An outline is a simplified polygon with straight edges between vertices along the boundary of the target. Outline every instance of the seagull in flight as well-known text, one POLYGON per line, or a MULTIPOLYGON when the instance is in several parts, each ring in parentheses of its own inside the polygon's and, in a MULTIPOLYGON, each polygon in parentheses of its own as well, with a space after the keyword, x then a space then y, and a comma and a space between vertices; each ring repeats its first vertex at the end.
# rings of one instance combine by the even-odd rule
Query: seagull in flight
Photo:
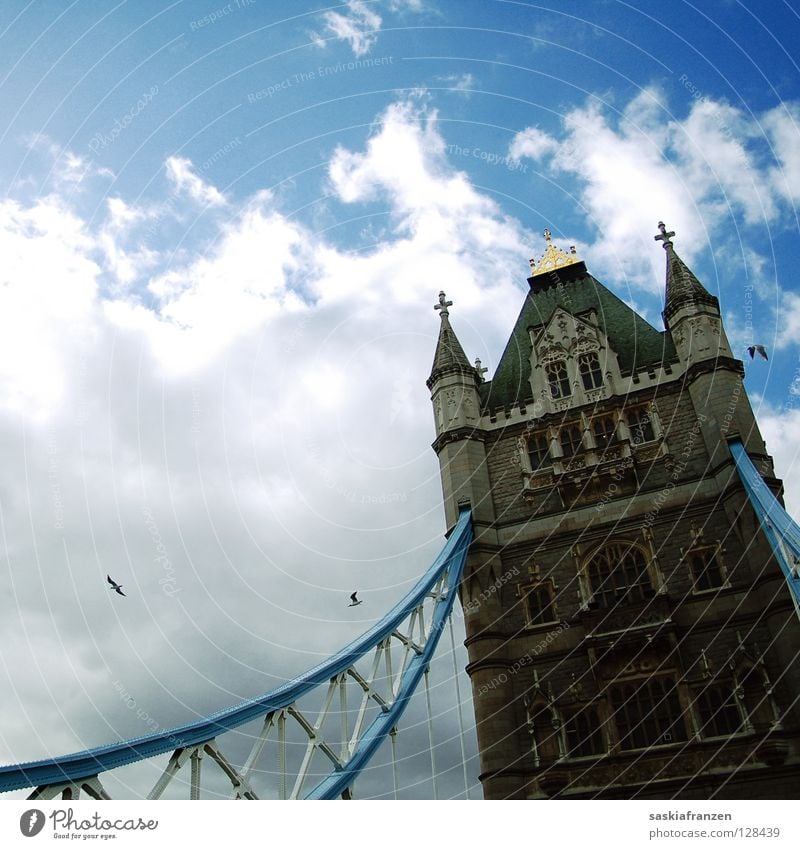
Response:
POLYGON ((107 575, 107 579, 109 584, 110 584, 112 589, 122 596, 126 597, 126 593, 122 592, 122 586, 114 581, 111 577, 107 575))
POLYGON ((357 599, 357 591, 350 595, 351 603, 347 606, 355 606, 360 605, 364 601, 357 599))

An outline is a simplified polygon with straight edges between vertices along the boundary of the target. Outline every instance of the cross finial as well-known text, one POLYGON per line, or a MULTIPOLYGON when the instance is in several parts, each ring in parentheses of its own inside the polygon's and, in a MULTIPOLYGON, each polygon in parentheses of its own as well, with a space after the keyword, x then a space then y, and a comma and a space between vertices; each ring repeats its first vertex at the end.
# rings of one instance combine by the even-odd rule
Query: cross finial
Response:
POLYGON ((659 235, 654 236, 654 240, 663 242, 664 249, 667 250, 668 246, 672 246, 671 238, 675 235, 675 231, 667 231, 664 222, 660 221, 658 225, 660 231, 659 235))
POLYGON ((547 242, 550 243, 551 241, 551 233, 549 229, 545 229, 544 232, 544 236, 547 242))
POLYGON ((439 296, 439 300, 438 304, 434 305, 434 309, 439 311, 442 318, 446 318, 449 314, 448 307, 453 305, 453 301, 447 301, 446 296, 444 291, 440 291, 439 296))
POLYGON ((475 368, 481 382, 485 382, 483 376, 489 369, 485 367, 481 367, 481 362, 480 358, 476 358, 475 363, 475 368))

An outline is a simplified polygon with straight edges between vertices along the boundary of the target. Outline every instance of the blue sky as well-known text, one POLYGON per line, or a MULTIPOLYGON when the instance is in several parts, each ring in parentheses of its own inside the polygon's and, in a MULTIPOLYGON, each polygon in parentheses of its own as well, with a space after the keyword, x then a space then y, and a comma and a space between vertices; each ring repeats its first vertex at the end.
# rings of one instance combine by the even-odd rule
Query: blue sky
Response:
POLYGON ((14 600, 0 635, 17 649, 4 674, 18 701, 3 709, 0 761, 64 751, 145 730, 120 707, 115 681, 141 696, 165 724, 258 692, 341 644, 399 596, 439 547, 444 525, 426 379, 439 326, 432 307, 440 288, 455 302, 450 317, 467 352, 493 371, 527 290, 528 258, 541 255, 545 226, 562 246, 576 244, 590 271, 660 328, 665 255, 653 238, 660 218, 677 233, 675 247, 722 304, 728 334, 739 357, 753 343, 765 344, 771 360, 747 362, 747 387, 792 506, 800 509, 800 490, 793 482, 800 417, 800 294, 795 279, 800 191, 800 76, 791 47, 800 39, 800 14, 788 3, 467 2, 380 0, 337 4, 214 2, 5 3, 0 28, 0 284, 0 444, 5 472, 0 497, 7 555, 2 592, 14 600), (151 515, 167 547, 178 593, 168 595, 153 556, 151 515), (108 571, 136 589, 127 609, 112 603, 100 578, 108 571), (355 586, 371 600, 352 614, 341 606, 355 586))

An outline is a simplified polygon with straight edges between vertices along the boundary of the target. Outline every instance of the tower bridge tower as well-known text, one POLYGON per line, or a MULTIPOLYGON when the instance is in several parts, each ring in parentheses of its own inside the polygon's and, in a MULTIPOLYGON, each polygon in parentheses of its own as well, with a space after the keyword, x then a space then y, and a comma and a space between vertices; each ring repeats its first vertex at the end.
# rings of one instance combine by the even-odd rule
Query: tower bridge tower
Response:
POLYGON ((463 502, 471 504, 475 536, 461 587, 484 792, 486 798, 800 798, 800 629, 786 585, 733 466, 727 439, 739 438, 774 493, 782 492, 743 386, 743 365, 730 351, 717 298, 711 295, 676 253, 670 232, 660 223, 658 236, 666 253, 665 331, 656 330, 592 276, 576 253, 558 249, 547 230, 545 255, 531 266, 530 290, 491 381, 469 362, 449 321, 450 300, 439 294, 440 333, 428 386, 432 399, 446 515, 451 527, 463 502))

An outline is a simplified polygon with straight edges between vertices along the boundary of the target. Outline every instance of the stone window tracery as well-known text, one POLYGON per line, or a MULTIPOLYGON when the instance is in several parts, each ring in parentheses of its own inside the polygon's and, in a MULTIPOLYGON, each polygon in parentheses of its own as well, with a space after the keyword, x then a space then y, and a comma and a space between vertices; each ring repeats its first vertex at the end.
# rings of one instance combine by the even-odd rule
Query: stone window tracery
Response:
POLYGON ((531 434, 527 442, 528 454, 532 471, 535 473, 538 469, 552 465, 552 459, 550 456, 550 447, 549 438, 545 430, 531 434))
POLYGON ((627 416, 627 421, 631 436, 631 440, 632 444, 636 445, 655 440, 655 434, 650 413, 645 407, 638 407, 628 411, 627 416))
POLYGON ((687 731, 675 681, 668 678, 649 678, 624 683, 610 688, 609 692, 620 743, 620 748, 624 750, 637 749, 687 740, 687 731))
POLYGON ((569 757, 573 758, 594 756, 604 753, 606 749, 602 728, 598 718, 598 710, 594 707, 584 707, 566 718, 564 725, 566 748, 569 757))
POLYGON ((582 431, 580 427, 576 425, 570 425, 561 429, 559 436, 563 457, 569 459, 575 456, 583 447, 582 440, 582 431))
POLYGON ((595 444, 598 449, 604 449, 611 445, 616 439, 616 424, 612 416, 603 416, 593 420, 592 426, 595 444))
POLYGON ((704 737, 728 736, 741 730, 743 722, 736 698, 734 687, 731 683, 715 683, 706 686, 695 695, 695 706, 700 728, 700 734, 704 737))
POLYGON ((571 388, 565 361, 558 360, 549 364, 546 368, 546 373, 552 399, 557 399, 567 397, 571 395, 571 388))
POLYGON ((558 621, 555 606, 555 596, 552 581, 548 580, 528 587, 524 591, 524 599, 528 625, 533 626, 551 623, 558 621))
POLYGON ((594 603, 602 607, 612 607, 616 604, 641 601, 650 597, 655 593, 648 571, 647 563, 644 553, 634 545, 622 543, 613 543, 605 546, 591 558, 586 571, 590 593, 594 603))
POLYGON ((716 546, 692 549, 688 555, 693 581, 693 588, 695 592, 719 588, 725 584, 725 576, 720 561, 719 554, 716 546))
POLYGON ((598 388, 603 384, 603 377, 597 353, 591 352, 592 353, 582 354, 579 358, 579 370, 583 383, 584 389, 587 391, 598 388))

